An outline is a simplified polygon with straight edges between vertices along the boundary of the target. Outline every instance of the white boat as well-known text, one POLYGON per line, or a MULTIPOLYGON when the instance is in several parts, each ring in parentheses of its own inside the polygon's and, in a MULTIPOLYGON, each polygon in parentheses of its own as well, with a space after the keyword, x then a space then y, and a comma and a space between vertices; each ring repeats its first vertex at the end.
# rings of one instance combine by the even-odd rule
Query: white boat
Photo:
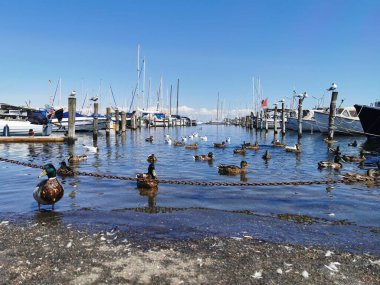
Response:
MULTIPOLYGON (((337 108, 336 115, 334 119, 335 133, 348 134, 364 134, 364 132, 360 120, 354 107, 346 107, 342 108, 337 108)), ((315 120, 317 125, 320 132, 324 133, 328 133, 329 119, 329 111, 316 110, 314 113, 315 120)))
POLYGON ((32 124, 31 122, 24 120, 18 120, 0 119, 0 136, 27 136, 31 135, 36 136, 47 136, 51 134, 52 129, 51 124, 43 125, 36 124, 32 124))
MULTIPOLYGON (((316 110, 303 110, 302 123, 302 131, 312 132, 316 131, 319 132, 318 126, 316 124, 314 116, 314 111, 316 110)), ((286 128, 286 129, 291 130, 298 131, 298 113, 294 112, 291 116, 287 117, 286 128)))
MULTIPOLYGON (((78 132, 84 132, 93 131, 93 127, 94 117, 96 116, 89 116, 81 115, 80 113, 76 113, 75 122, 75 131, 78 132)), ((64 132, 68 131, 68 112, 64 112, 66 113, 63 113, 63 117, 61 122, 59 122, 57 118, 52 119, 52 125, 53 123, 52 130, 54 132, 64 132)), ((98 120, 98 130, 106 129, 107 125, 107 120, 105 116, 97 116, 98 120)))

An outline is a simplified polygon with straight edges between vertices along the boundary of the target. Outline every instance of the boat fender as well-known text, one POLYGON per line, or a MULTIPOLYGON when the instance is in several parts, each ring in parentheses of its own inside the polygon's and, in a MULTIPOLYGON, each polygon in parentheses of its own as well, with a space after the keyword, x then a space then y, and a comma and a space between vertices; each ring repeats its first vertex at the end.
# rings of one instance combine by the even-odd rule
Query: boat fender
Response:
POLYGON ((9 131, 10 133, 10 130, 8 124, 6 124, 3 129, 3 136, 10 136, 9 131))

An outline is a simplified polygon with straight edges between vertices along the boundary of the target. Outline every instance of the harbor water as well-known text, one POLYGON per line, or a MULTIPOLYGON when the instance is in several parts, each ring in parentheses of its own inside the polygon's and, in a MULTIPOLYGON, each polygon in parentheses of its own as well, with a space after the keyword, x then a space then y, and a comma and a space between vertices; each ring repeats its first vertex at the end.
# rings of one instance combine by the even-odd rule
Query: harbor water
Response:
MULTIPOLYGON (((135 181, 85 176, 59 177, 65 189, 64 197, 56 205, 54 211, 50 211, 51 206, 41 206, 48 211, 39 212, 32 193, 39 180, 40 170, 6 162, 0 162, 0 219, 22 220, 26 216, 38 221, 72 224, 87 224, 94 227, 118 228, 142 238, 191 238, 214 235, 236 237, 251 236, 255 238, 275 242, 325 246, 357 252, 380 253, 380 186, 360 184, 330 184, 259 186, 211 186, 167 184, 160 183, 157 192, 137 189, 135 181)), ((52 163, 58 168, 61 161, 66 160, 70 153, 87 154, 87 160, 69 164, 75 170, 115 176, 135 177, 137 173, 147 172, 148 165, 147 158, 153 152, 158 160, 155 165, 158 179, 217 182, 277 182, 339 180, 344 172, 364 173, 370 168, 376 168, 376 163, 380 158, 380 144, 369 141, 363 136, 336 136, 334 147, 339 145, 343 154, 359 155, 360 148, 367 151, 365 164, 344 163, 341 170, 318 170, 318 161, 332 161, 334 157, 323 140, 325 136, 319 133, 304 133, 301 140, 302 152, 298 154, 285 152, 283 148, 272 147, 273 131, 259 131, 233 126, 217 126, 204 125, 191 127, 141 129, 117 135, 113 132, 107 138, 103 130, 99 134, 96 143, 99 148, 97 153, 86 153, 84 145, 94 145, 92 133, 78 134, 74 145, 55 143, 0 143, 0 157, 41 165, 52 163), (218 174, 218 165, 223 164, 239 165, 242 159, 249 163, 247 174, 243 176, 227 176, 218 174), (165 135, 169 134, 174 140, 178 140, 198 132, 198 138, 188 139, 187 143, 199 142, 199 148, 194 150, 165 143, 165 135), (246 155, 234 154, 233 149, 242 145, 243 141, 252 143, 259 142, 259 151, 247 150, 246 155), (214 152, 213 162, 193 160, 193 155, 214 152), (230 141, 224 149, 214 148, 213 143, 223 142, 229 137, 230 141), (272 157, 269 161, 263 161, 262 156, 267 149, 272 157), (355 139, 358 143, 358 147, 347 146, 355 139), (153 136, 153 143, 144 141, 148 136, 153 136), (207 136, 207 141, 202 141, 199 136, 207 136)), ((297 132, 288 132, 283 140, 288 146, 297 143, 297 132)))

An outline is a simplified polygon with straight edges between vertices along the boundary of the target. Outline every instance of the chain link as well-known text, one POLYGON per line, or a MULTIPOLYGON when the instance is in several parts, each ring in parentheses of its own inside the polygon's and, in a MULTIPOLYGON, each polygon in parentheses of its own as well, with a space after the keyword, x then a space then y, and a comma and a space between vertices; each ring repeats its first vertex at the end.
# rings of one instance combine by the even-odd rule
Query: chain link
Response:
MULTIPOLYGON (((356 177, 349 177, 351 178, 346 178, 334 180, 324 180, 304 181, 270 182, 213 182, 199 181, 177 180, 172 180, 158 179, 158 183, 165 184, 189 185, 204 186, 289 186, 312 185, 314 184, 319 185, 327 184, 348 183, 363 183, 363 179, 356 177)), ((119 176, 102 174, 98 173, 78 171, 73 171, 74 175, 88 176, 92 177, 110 179, 131 181, 135 181, 138 179, 134 177, 119 176)), ((26 166, 27 167, 43 169, 43 166, 38 165, 30 163, 27 163, 0 157, 0 161, 26 166)))

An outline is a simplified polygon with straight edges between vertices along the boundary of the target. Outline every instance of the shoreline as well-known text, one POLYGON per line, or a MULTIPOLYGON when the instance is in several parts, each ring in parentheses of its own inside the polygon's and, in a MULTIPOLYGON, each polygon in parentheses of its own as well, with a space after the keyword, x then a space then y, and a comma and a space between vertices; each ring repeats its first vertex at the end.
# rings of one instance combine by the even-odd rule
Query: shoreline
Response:
POLYGON ((306 246, 276 243, 259 240, 249 235, 241 237, 218 237, 213 235, 190 239, 150 239, 149 235, 142 239, 132 234, 133 228, 126 230, 117 226, 112 227, 101 225, 97 227, 83 224, 79 225, 66 224, 52 220, 40 221, 26 219, 18 222, 0 220, 0 276, 1 284, 176 284, 246 284, 250 283, 261 284, 380 284, 380 255, 356 254, 332 248, 328 250, 319 246, 306 246))

